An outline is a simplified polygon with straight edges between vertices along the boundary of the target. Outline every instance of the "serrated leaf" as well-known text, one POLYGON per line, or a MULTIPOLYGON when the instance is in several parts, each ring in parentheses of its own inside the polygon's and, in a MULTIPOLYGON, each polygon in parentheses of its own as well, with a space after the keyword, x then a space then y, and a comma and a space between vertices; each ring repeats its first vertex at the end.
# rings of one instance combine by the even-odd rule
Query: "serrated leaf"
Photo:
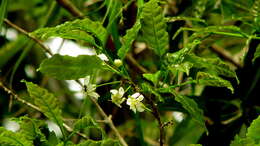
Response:
POLYGON ((17 133, 10 131, 6 130, 2 127, 0 127, 0 132, 1 130, 0 137, 0 145, 17 146, 33 146, 33 141, 29 140, 26 139, 22 133, 17 133))
POLYGON ((253 121, 248 129, 248 131, 246 135, 247 137, 253 139, 257 145, 258 144, 260 143, 260 116, 258 116, 258 118, 254 120, 253 121))
POLYGON ((187 109, 187 111, 191 116, 194 121, 202 127, 208 132, 206 127, 205 124, 203 113, 203 112, 198 106, 196 102, 192 99, 186 96, 175 93, 173 93, 175 96, 175 100, 180 103, 181 103, 181 104, 186 111, 187 109))
POLYGON ((16 118, 18 119, 12 119, 15 121, 19 123, 20 127, 19 131, 18 132, 24 135, 24 137, 28 140, 32 141, 36 138, 38 137, 41 141, 46 141, 45 135, 40 131, 39 127, 43 126, 45 122, 34 119, 32 119, 28 117, 24 116, 25 117, 16 118))
POLYGON ((55 55, 48 59, 44 60, 41 64, 39 69, 42 73, 60 80, 70 80, 82 78, 87 77, 85 76, 90 75, 97 69, 103 68, 102 67, 102 62, 97 56, 93 55, 94 56, 84 55, 80 55, 76 57, 66 56, 68 55, 63 56, 56 54, 55 55))
POLYGON ((117 55, 118 53, 118 56, 122 59, 124 59, 127 53, 131 48, 133 42, 136 38, 139 31, 141 27, 140 21, 137 20, 133 27, 127 30, 126 34, 127 35, 123 36, 122 41, 122 45, 120 49, 119 48, 117 55))
POLYGON ((157 55, 161 56, 165 54, 166 53, 168 49, 168 45, 169 41, 168 38, 168 34, 166 30, 166 22, 163 15, 161 7, 158 5, 157 0, 150 0, 149 2, 145 3, 141 13, 141 23, 142 27, 141 28, 143 35, 144 40, 145 40, 149 47, 153 49, 157 55))
POLYGON ((228 65, 219 59, 217 58, 204 58, 196 56, 191 54, 186 57, 185 60, 191 63, 193 63, 193 67, 198 69, 205 70, 207 71, 205 72, 215 75, 219 75, 223 76, 236 78, 239 83, 237 76, 236 77, 236 72, 229 67, 229 65, 228 65))
POLYGON ((241 138, 240 136, 236 135, 233 141, 232 140, 230 146, 259 146, 257 145, 256 145, 252 139, 248 138, 241 138))
POLYGON ((63 129, 64 131, 62 124, 63 124, 62 115, 61 117, 62 112, 60 108, 60 103, 56 97, 51 93, 49 93, 46 89, 42 88, 37 85, 32 83, 33 82, 28 82, 24 80, 21 82, 25 82, 29 93, 30 97, 34 99, 34 104, 40 108, 42 113, 51 120, 57 124, 60 128, 62 132, 64 132, 63 129))
POLYGON ((80 143, 80 144, 75 145, 78 146, 121 146, 121 145, 118 141, 110 139, 107 139, 99 141, 87 140, 85 141, 80 143))
POLYGON ((226 87, 230 90, 231 90, 232 93, 234 93, 234 89, 232 85, 229 81, 225 80, 220 77, 213 75, 212 75, 208 73, 202 72, 198 72, 196 78, 196 79, 198 83, 199 84, 208 86, 219 87, 226 87))
POLYGON ((63 24, 59 25, 55 27, 43 28, 37 30, 30 34, 42 39, 46 39, 53 36, 60 37, 68 39, 74 39, 83 40, 94 45, 95 45, 95 41, 93 37, 91 36, 93 36, 99 40, 101 44, 100 46, 104 46, 106 43, 107 36, 107 32, 100 22, 96 22, 91 20, 87 18, 86 18, 79 20, 79 19, 72 21, 68 21, 63 24))
POLYGON ((89 116, 84 116, 84 117, 76 121, 74 125, 74 129, 72 130, 76 131, 80 131, 81 129, 90 128, 99 128, 99 127, 95 121, 89 116))

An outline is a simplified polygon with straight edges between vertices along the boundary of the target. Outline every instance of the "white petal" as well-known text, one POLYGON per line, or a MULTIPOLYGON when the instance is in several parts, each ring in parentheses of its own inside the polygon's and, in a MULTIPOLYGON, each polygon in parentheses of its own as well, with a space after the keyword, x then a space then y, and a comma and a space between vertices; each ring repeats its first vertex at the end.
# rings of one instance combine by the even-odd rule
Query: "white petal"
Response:
POLYGON ((108 57, 104 54, 98 54, 100 55, 96 55, 102 60, 105 61, 109 61, 108 57))
POLYGON ((114 95, 118 93, 119 92, 115 89, 113 89, 109 91, 114 95))
POLYGON ((138 101, 142 101, 144 98, 143 94, 142 96, 141 94, 137 99, 138 101))
POLYGON ((144 109, 142 104, 139 104, 137 105, 136 106, 138 112, 142 112, 146 109, 144 109))
POLYGON ((86 76, 84 80, 84 83, 87 87, 90 83, 90 76, 86 76))
POLYGON ((131 98, 128 98, 127 101, 127 105, 131 105, 132 101, 131 98))
POLYGON ((118 90, 120 95, 123 96, 124 94, 124 90, 121 86, 119 89, 120 90, 118 90))
POLYGON ((92 92, 88 94, 90 96, 97 99, 101 96, 95 92, 92 92))
POLYGON ((139 95, 140 97, 140 93, 136 92, 138 93, 134 93, 131 97, 135 98, 136 99, 139 95))

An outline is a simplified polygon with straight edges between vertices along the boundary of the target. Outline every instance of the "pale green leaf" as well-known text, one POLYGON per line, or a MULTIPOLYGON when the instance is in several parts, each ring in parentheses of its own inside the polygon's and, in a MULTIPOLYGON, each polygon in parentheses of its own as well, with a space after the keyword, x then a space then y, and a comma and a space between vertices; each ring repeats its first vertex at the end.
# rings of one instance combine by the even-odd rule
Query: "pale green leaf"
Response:
POLYGON ((246 135, 248 137, 254 140, 256 144, 259 144, 260 142, 260 116, 258 116, 258 118, 253 121, 248 129, 248 131, 246 135))
POLYGON ((225 80, 220 77, 213 75, 212 75, 208 73, 202 72, 198 72, 196 78, 196 79, 198 83, 199 84, 208 86, 219 87, 225 87, 229 89, 229 91, 230 89, 232 93, 234 93, 234 89, 232 85, 229 81, 225 80))
POLYGON ((169 41, 168 34, 166 30, 166 21, 162 12, 162 8, 158 5, 157 0, 150 0, 149 2, 145 3, 141 13, 141 23, 142 27, 141 28, 143 35, 144 40, 145 40, 149 47, 153 49, 157 55, 161 56, 165 54, 166 53, 168 49, 168 45, 169 41))
POLYGON ((10 131, 6 130, 2 127, 0 127, 0 145, 7 146, 33 146, 33 141, 31 140, 26 139, 23 133, 17 133, 10 131))
POLYGON ((139 31, 141 27, 140 21, 137 21, 132 28, 128 29, 125 36, 123 36, 122 41, 122 45, 120 49, 119 48, 117 55, 118 53, 118 56, 122 59, 124 59, 128 51, 131 49, 133 41, 135 40, 139 31))
POLYGON ((68 39, 76 39, 83 40, 94 45, 95 45, 95 41, 93 37, 91 36, 93 36, 99 40, 101 44, 101 46, 104 46, 106 43, 107 36, 107 32, 100 22, 96 22, 91 20, 87 18, 86 18, 79 20, 79 19, 72 21, 68 21, 63 24, 59 25, 55 27, 46 28, 42 28, 37 30, 30 34, 42 39, 46 39, 53 36, 60 37, 68 39))
POLYGON ((90 75, 97 69, 103 68, 102 67, 102 62, 97 56, 93 55, 94 56, 84 55, 80 55, 76 57, 67 56, 63 56, 56 54, 50 58, 43 61, 40 66, 39 70, 43 73, 49 76, 62 80, 69 80, 83 78, 88 75, 90 75))

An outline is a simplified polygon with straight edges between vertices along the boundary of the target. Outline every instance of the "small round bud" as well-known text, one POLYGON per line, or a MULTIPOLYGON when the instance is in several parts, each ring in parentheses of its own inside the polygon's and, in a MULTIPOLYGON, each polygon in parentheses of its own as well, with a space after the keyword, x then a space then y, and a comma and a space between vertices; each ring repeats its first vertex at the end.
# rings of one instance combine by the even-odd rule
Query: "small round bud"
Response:
POLYGON ((114 62, 115 66, 119 67, 122 66, 122 61, 119 59, 115 59, 114 62))

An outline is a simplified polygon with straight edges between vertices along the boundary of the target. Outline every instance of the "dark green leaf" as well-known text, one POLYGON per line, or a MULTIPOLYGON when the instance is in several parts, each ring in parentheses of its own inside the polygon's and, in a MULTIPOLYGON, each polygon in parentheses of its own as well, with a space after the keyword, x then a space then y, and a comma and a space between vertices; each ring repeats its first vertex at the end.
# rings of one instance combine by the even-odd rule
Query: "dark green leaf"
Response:
POLYGON ((196 79, 198 83, 199 84, 208 86, 221 87, 226 87, 231 90, 232 93, 234 93, 234 89, 232 85, 229 81, 223 79, 217 76, 209 74, 209 73, 202 72, 198 72, 197 75, 196 79))

